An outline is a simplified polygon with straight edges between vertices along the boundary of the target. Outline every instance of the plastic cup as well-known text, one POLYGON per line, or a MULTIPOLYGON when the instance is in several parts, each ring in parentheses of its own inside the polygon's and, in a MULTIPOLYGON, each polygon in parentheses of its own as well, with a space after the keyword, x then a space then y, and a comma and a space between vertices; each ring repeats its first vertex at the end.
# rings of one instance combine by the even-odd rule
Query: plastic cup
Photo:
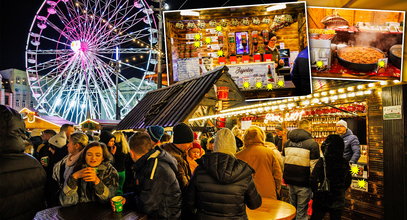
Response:
POLYGON ((45 157, 41 157, 41 161, 43 162, 45 166, 48 166, 48 162, 49 158, 48 156, 43 156, 45 157))
POLYGON ((116 212, 122 212, 123 210, 123 205, 124 197, 120 196, 116 196, 111 199, 113 207, 113 211, 116 212))

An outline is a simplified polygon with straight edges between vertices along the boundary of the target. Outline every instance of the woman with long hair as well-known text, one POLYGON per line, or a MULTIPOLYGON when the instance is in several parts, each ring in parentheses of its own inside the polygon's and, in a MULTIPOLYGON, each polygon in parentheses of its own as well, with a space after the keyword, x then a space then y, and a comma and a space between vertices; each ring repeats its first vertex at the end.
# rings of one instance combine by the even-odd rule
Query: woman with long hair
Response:
POLYGON ((106 202, 115 195, 118 185, 118 175, 116 169, 111 164, 112 157, 105 144, 97 142, 92 142, 84 149, 72 173, 69 177, 64 185, 60 198, 61 204, 65 206, 73 205, 79 203, 91 202, 93 201, 106 202))
POLYGON ((129 160, 130 158, 129 156, 130 148, 125 135, 121 132, 114 132, 113 135, 115 138, 115 144, 117 147, 117 149, 114 155, 114 159, 115 159, 113 164, 117 171, 118 171, 119 177, 119 186, 116 194, 119 195, 123 195, 123 187, 126 177, 126 167, 125 169, 126 164, 126 160, 129 160))

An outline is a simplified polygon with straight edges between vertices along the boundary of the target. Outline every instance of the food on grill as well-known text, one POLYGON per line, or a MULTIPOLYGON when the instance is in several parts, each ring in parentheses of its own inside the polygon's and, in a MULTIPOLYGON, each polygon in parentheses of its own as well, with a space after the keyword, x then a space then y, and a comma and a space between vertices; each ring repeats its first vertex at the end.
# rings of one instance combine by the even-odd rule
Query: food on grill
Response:
POLYGON ((385 58, 384 54, 376 49, 367 47, 347 47, 342 49, 339 52, 339 56, 340 58, 349 62, 360 64, 372 64, 377 63, 379 59, 385 58))
POLYGON ((400 57, 401 57, 402 48, 395 48, 391 51, 395 56, 400 57))

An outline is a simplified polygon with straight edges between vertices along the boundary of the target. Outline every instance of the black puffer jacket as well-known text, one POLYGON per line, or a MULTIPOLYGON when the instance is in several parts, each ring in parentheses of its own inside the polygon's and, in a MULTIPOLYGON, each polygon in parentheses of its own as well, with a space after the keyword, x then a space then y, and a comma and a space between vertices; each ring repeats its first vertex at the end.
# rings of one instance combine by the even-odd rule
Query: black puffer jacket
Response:
POLYGON ((324 171, 323 162, 322 158, 319 159, 311 176, 311 187, 314 193, 314 199, 313 208, 322 208, 322 207, 335 209, 339 208, 343 208, 345 204, 345 193, 346 189, 350 186, 351 182, 351 178, 350 167, 347 161, 343 158, 344 146, 344 142, 342 138, 338 135, 329 135, 324 143, 322 144, 321 149, 324 153, 325 160, 326 166, 326 175, 329 181, 330 188, 330 192, 317 192, 317 187, 319 182, 321 184, 324 180, 324 171))
POLYGON ((203 219, 207 220, 223 218, 228 219, 247 219, 246 210, 246 206, 251 209, 256 209, 261 205, 262 201, 260 196, 257 191, 252 178, 254 171, 248 164, 234 157, 227 154, 217 152, 215 153, 207 154, 197 161, 199 165, 197 168, 188 188, 187 193, 185 198, 185 202, 188 208, 197 215, 195 219, 203 219))
POLYGON ((176 176, 177 168, 177 160, 167 152, 157 146, 139 159, 137 161, 134 165, 134 181, 136 184, 133 193, 126 194, 125 196, 128 200, 128 206, 136 207, 139 212, 147 214, 149 219, 179 219, 181 215, 181 190, 176 176))
POLYGON ((46 174, 40 163, 33 157, 23 153, 25 146, 24 142, 29 139, 25 134, 25 124, 18 112, 4 105, 0 105, 0 138, 1 142, 0 147, 0 219, 32 219, 37 211, 45 208, 44 191, 44 187, 46 179, 46 174))

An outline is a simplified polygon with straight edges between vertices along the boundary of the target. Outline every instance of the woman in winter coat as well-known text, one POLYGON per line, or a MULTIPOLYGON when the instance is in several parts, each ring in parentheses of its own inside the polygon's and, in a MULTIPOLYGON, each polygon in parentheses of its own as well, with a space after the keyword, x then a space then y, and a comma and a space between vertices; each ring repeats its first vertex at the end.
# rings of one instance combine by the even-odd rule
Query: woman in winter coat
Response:
POLYGON ((81 132, 75 132, 70 136, 69 141, 67 145, 68 155, 63 158, 63 159, 54 165, 52 177, 54 181, 52 185, 54 188, 53 194, 47 196, 52 196, 58 198, 64 185, 69 177, 72 173, 75 166, 83 150, 88 144, 88 136, 81 132))
POLYGON ((63 206, 73 205, 78 203, 91 202, 93 201, 106 202, 115 195, 118 185, 118 175, 116 169, 111 165, 110 161, 112 157, 103 143, 96 142, 92 142, 84 149, 79 159, 79 160, 72 173, 67 180, 62 192, 60 199, 63 206))
POLYGON ((266 136, 264 131, 260 127, 256 126, 250 126, 245 132, 243 140, 244 144, 244 149, 235 155, 236 157, 246 162, 255 170, 254 181, 259 192, 261 196, 266 198, 277 199, 279 193, 281 188, 282 176, 282 169, 278 160, 275 154, 272 149, 268 148, 265 144, 265 140, 266 136))
POLYGON ((203 156, 198 162, 199 165, 196 169, 187 190, 185 201, 188 209, 197 216, 193 219, 203 219, 207 220, 224 218, 225 219, 247 219, 246 206, 251 209, 255 209, 261 206, 261 198, 257 191, 252 178, 254 171, 248 164, 236 158, 234 154, 236 151, 236 145, 234 136, 228 128, 223 128, 217 134, 215 140, 214 152, 203 156))
POLYGON ((321 147, 321 149, 324 155, 326 166, 326 174, 329 184, 329 191, 319 192, 317 187, 324 182, 324 173, 323 158, 319 159, 311 175, 311 187, 313 191, 313 212, 311 220, 319 220, 323 219, 326 212, 330 212, 330 219, 333 220, 340 219, 345 205, 345 192, 351 183, 351 176, 349 164, 343 157, 344 143, 343 139, 338 135, 329 135, 321 147))

